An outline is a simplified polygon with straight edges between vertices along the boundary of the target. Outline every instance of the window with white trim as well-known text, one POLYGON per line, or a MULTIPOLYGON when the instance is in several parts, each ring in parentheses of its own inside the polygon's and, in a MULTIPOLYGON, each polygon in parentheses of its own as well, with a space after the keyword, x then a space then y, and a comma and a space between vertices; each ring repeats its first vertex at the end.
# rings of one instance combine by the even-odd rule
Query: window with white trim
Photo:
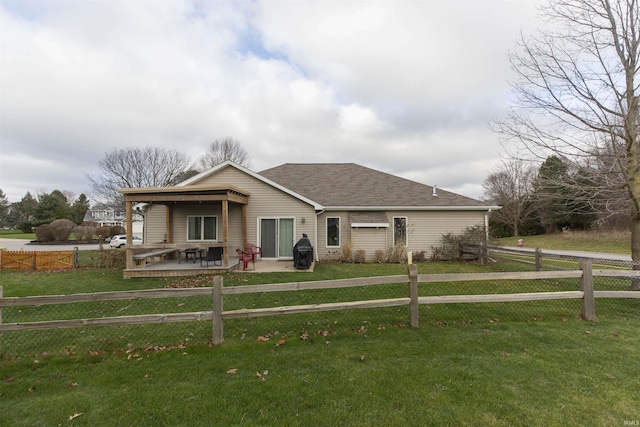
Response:
POLYGON ((217 216, 187 216, 187 241, 206 241, 217 240, 217 216))
POLYGON ((393 230, 394 246, 401 243, 406 246, 407 244, 407 217, 393 217, 393 230))
POLYGON ((326 243, 327 247, 340 247, 340 217, 326 217, 326 229, 327 241, 326 243))

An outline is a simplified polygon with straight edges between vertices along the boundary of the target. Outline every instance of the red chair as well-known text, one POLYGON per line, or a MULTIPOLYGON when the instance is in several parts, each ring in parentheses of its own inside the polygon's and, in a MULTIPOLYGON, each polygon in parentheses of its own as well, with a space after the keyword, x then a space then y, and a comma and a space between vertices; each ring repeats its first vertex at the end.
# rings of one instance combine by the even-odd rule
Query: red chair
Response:
POLYGON ((236 249, 237 255, 238 253, 239 262, 242 262, 243 266, 242 269, 243 271, 247 270, 249 260, 253 263, 254 270, 255 268, 255 264, 253 255, 241 249, 236 249))
POLYGON ((245 250, 248 253, 253 256, 253 260, 255 263, 256 256, 260 261, 262 256, 262 251, 261 247, 259 247, 253 244, 250 243, 246 245, 245 250))

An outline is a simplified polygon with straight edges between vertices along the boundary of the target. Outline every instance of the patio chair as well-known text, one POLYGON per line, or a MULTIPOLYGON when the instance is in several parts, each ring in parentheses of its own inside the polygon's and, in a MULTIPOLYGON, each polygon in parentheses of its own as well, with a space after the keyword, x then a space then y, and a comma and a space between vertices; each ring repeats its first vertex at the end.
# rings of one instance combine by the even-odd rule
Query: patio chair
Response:
POLYGON ((258 261, 262 260, 261 259, 262 253, 262 249, 254 244, 248 243, 245 248, 245 251, 249 253, 253 258, 254 263, 257 257, 258 261))
POLYGON ((206 263, 206 267, 208 267, 208 262, 212 262, 216 265, 222 265, 223 247, 209 247, 206 256, 200 259, 202 267, 203 261, 207 262, 206 263))
POLYGON ((255 268, 255 263, 253 255, 241 249, 236 249, 236 250, 239 260, 242 264, 242 269, 243 271, 247 270, 249 260, 253 263, 254 270, 255 268))

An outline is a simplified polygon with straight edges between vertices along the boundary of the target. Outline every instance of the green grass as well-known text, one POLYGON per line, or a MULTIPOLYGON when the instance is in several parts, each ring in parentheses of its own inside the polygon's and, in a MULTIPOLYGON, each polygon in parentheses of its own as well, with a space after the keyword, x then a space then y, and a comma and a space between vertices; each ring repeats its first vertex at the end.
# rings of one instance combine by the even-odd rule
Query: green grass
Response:
MULTIPOLYGON (((68 346, 68 352, 39 350, 3 356, 0 365, 0 425, 288 425, 406 426, 411 425, 619 425, 639 419, 637 404, 640 382, 634 362, 640 346, 638 301, 596 301, 599 322, 578 321, 579 301, 495 304, 452 304, 420 307, 420 328, 408 328, 408 308, 401 307, 280 316, 225 322, 225 344, 213 348, 206 344, 212 333, 209 322, 162 325, 148 325, 125 328, 91 328, 56 331, 54 336, 39 332, 20 334, 50 350, 68 346), (93 346, 89 352, 77 343, 93 346)), ((15 296, 155 288, 170 285, 209 285, 211 278, 123 280, 121 270, 85 269, 58 273, 0 273, 5 296, 15 296)), ((406 294, 406 283, 348 290, 274 293, 225 297, 225 309, 350 299, 387 298, 406 294)), ((314 273, 226 274, 226 286, 399 274, 407 273, 404 265, 318 264, 314 273)), ((546 280, 505 284, 494 281, 421 285, 421 295, 576 289, 574 280, 546 280)), ((99 315, 132 314, 136 302, 124 301, 111 304, 73 304, 71 315, 93 310, 99 315)), ((420 263, 418 273, 482 272, 488 269, 471 263, 420 263)), ((154 302, 157 312, 208 308, 211 299, 170 299, 154 302)), ((597 288, 626 289, 627 283, 599 282, 597 288)), ((55 314, 40 306, 35 314, 46 318, 55 314)), ((19 314, 4 308, 3 322, 19 314)))
POLYGON ((0 361, 0 408, 3 414, 3 425, 45 425, 70 424, 69 417, 81 413, 72 423, 78 425, 305 425, 396 426, 419 425, 558 425, 623 425, 623 421, 638 419, 636 396, 640 393, 640 381, 634 363, 640 343, 638 320, 623 322, 539 322, 436 326, 426 323, 416 330, 400 326, 380 331, 373 327, 364 332, 340 331, 326 337, 313 334, 304 341, 296 331, 282 331, 267 342, 233 339, 216 348, 202 346, 86 356, 42 356, 0 361))
POLYGON ((517 246, 518 239, 523 239, 525 247, 534 248, 565 250, 572 250, 601 252, 623 254, 631 254, 631 237, 630 232, 614 231, 589 231, 587 232, 577 231, 572 232, 558 233, 530 236, 511 237, 507 238, 497 239, 496 243, 500 245, 509 246, 517 246))
POLYGON ((14 239, 35 240, 36 238, 35 233, 23 233, 22 231, 18 230, 0 230, 0 238, 14 239))

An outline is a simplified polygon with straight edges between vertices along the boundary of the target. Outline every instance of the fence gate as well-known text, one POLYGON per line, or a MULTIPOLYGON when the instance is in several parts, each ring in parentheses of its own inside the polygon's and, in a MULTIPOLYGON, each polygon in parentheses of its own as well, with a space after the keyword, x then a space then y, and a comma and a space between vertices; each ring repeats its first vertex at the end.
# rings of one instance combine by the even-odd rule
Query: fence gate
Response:
POLYGON ((30 270, 35 271, 58 270, 66 270, 75 268, 75 251, 10 251, 2 250, 0 253, 0 269, 5 270, 30 270))

